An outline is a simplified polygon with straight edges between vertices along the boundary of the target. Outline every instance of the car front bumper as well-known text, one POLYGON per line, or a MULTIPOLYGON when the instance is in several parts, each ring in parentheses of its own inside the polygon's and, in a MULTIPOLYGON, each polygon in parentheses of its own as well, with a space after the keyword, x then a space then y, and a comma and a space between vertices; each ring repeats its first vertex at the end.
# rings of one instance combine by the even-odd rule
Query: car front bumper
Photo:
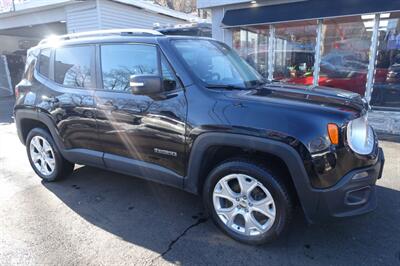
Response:
POLYGON ((308 217, 311 222, 317 222, 335 218, 340 218, 354 216, 364 214, 374 210, 377 205, 375 182, 382 176, 383 167, 385 159, 383 151, 380 147, 378 158, 375 164, 370 166, 354 170, 345 175, 337 184, 330 188, 326 189, 320 189, 312 191, 317 195, 318 202, 314 211, 312 217, 308 217))

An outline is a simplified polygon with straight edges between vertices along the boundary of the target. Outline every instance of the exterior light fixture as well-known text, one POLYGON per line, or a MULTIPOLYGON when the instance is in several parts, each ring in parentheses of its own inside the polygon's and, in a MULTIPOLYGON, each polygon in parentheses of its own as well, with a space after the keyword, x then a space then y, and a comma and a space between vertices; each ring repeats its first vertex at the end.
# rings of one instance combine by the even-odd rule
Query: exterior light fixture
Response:
MULTIPOLYGON (((374 14, 368 14, 366 15, 361 15, 362 20, 372 20, 376 17, 375 16, 374 14)), ((390 13, 381 13, 380 16, 380 18, 388 18, 390 17, 390 13)))
POLYGON ((375 16, 374 14, 371 14, 367 15, 363 15, 361 16, 362 20, 372 20, 376 17, 375 16))
POLYGON ((390 17, 390 13, 382 13, 381 15, 380 13, 380 18, 389 18, 390 17))

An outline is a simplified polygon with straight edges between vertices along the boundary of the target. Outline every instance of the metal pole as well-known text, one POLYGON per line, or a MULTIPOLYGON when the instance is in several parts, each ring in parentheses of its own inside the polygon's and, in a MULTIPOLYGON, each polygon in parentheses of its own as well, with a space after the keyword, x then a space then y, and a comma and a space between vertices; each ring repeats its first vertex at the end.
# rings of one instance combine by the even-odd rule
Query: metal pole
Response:
POLYGON ((273 25, 270 25, 269 30, 270 28, 269 36, 268 55, 268 80, 271 81, 273 80, 274 64, 274 54, 275 46, 274 48, 275 40, 275 29, 273 25))
POLYGON ((370 103, 371 97, 372 94, 374 81, 375 67, 377 53, 378 43, 379 26, 380 20, 380 14, 375 14, 374 25, 371 40, 370 52, 369 57, 369 62, 367 76, 366 88, 365 93, 365 97, 368 103, 370 103))
POLYGON ((314 64, 313 81, 313 86, 318 86, 319 82, 320 65, 321 61, 321 49, 323 40, 322 31, 323 25, 322 20, 318 20, 317 23, 317 35, 315 49, 315 60, 314 64))

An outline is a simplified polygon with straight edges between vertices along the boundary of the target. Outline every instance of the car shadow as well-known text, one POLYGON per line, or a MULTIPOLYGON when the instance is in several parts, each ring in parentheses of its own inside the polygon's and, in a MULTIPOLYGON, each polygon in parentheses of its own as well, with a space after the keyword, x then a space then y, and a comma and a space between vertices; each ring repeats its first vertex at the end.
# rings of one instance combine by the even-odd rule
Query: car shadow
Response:
MULTIPOLYGON (((200 197, 176 189, 135 178, 90 167, 79 167, 68 179, 55 183, 42 183, 46 188, 53 193, 71 209, 92 224, 115 235, 128 242, 154 251, 163 259, 173 263, 185 264, 220 264, 224 263, 245 264, 261 264, 265 263, 307 265, 312 262, 342 264, 360 263, 360 261, 381 263, 383 261, 400 261, 399 229, 400 213, 399 209, 400 191, 378 186, 379 206, 376 211, 360 217, 319 225, 308 225, 300 211, 297 212, 287 233, 273 243, 257 247, 244 245, 234 241, 220 232, 204 214, 200 197)), ((149 263, 159 258, 147 258, 149 263)))

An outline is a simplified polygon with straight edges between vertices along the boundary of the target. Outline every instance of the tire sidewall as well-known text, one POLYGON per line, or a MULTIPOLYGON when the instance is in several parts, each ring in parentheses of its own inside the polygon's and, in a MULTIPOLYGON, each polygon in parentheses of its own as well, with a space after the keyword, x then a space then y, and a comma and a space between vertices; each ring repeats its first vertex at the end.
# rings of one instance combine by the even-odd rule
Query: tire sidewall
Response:
POLYGON ((233 161, 231 162, 223 163, 212 171, 209 175, 206 181, 203 192, 203 200, 207 211, 212 217, 214 222, 221 228, 224 233, 241 242, 258 245, 263 244, 277 238, 282 232, 286 226, 288 218, 289 207, 287 197, 286 197, 281 184, 267 171, 254 164, 240 161, 233 161), (213 191, 218 181, 225 176, 236 173, 248 175, 256 179, 266 187, 275 201, 276 215, 273 226, 266 232, 257 236, 245 236, 230 229, 224 224, 218 216, 213 205, 213 191))
POLYGON ((26 149, 30 164, 37 175, 41 177, 45 182, 50 182, 56 180, 60 175, 61 170, 62 172, 62 158, 60 155, 59 151, 54 142, 53 139, 50 134, 46 131, 40 128, 35 128, 30 131, 27 138, 26 143, 26 149), (32 160, 30 152, 30 146, 32 138, 36 136, 39 136, 45 139, 50 145, 53 151, 55 159, 55 168, 52 174, 50 175, 44 175, 38 170, 36 168, 32 160))

